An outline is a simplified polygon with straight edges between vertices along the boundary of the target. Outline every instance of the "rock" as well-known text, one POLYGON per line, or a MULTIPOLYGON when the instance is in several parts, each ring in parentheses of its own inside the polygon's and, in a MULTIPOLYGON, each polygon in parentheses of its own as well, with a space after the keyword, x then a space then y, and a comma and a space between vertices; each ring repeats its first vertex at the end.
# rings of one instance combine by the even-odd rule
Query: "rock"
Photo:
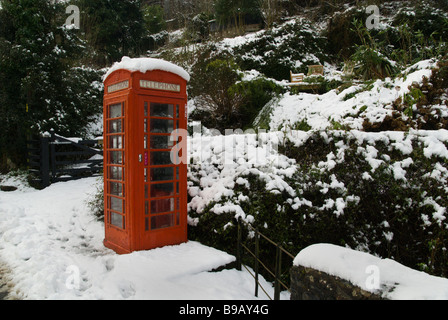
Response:
POLYGON ((381 296, 364 290, 352 284, 348 281, 335 276, 330 275, 324 272, 300 266, 293 266, 290 271, 291 279, 291 300, 382 300, 381 296))

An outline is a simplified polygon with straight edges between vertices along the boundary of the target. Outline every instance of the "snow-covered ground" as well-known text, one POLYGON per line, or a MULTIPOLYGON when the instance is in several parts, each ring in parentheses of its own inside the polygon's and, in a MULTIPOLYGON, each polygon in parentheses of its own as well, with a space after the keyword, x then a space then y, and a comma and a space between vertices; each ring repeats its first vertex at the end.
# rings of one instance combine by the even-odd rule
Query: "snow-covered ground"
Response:
MULTIPOLYGON (((90 212, 87 203, 95 192, 98 184, 97 178, 88 178, 77 181, 58 183, 40 191, 28 187, 18 178, 0 176, 1 184, 19 186, 18 190, 11 192, 0 191, 0 263, 8 272, 2 276, 10 292, 8 299, 111 299, 216 300, 246 300, 257 299, 254 295, 254 280, 248 272, 233 269, 214 272, 210 271, 233 261, 236 257, 193 241, 184 244, 124 255, 118 255, 103 246, 104 231, 103 226, 90 212)), ((263 280, 263 285, 273 297, 272 285, 263 280)), ((289 294, 284 292, 281 299, 289 299, 289 294)), ((268 299, 262 292, 258 299, 268 299)))
MULTIPOLYGON (((214 272, 209 271, 236 260, 233 256, 193 241, 183 244, 123 255, 118 255, 103 246, 104 226, 90 213, 87 203, 95 192, 99 182, 97 178, 87 178, 77 181, 57 183, 43 190, 36 190, 29 187, 19 178, 0 178, 2 185, 14 185, 19 189, 12 192, 0 192, 0 270, 8 272, 2 275, 9 292, 8 299, 96 299, 209 300, 248 300, 257 299, 254 295, 254 280, 248 272, 233 269, 214 272)), ((391 299, 448 299, 448 279, 431 276, 411 269, 388 259, 381 259, 362 252, 327 244, 319 244, 305 249, 294 259, 294 264, 312 267, 348 280, 364 289, 375 291, 375 287, 366 287, 377 269, 380 287, 396 288, 387 297, 391 299)), ((272 295, 272 285, 261 279, 263 287, 272 295)), ((283 291, 281 298, 285 300, 289 299, 289 293, 283 291)), ((259 299, 269 299, 261 291, 259 299)))
MULTIPOLYGON (((367 91, 362 85, 354 85, 340 92, 332 90, 322 95, 311 94, 307 93, 292 94, 288 92, 265 107, 271 109, 270 128, 276 130, 280 128, 288 129, 294 127, 295 123, 305 122, 314 130, 324 130, 331 127, 334 122, 347 126, 352 129, 363 130, 363 120, 367 119, 372 123, 381 122, 387 115, 391 116, 393 111, 392 105, 395 100, 410 92, 408 87, 415 83, 421 84, 424 77, 430 78, 432 68, 436 67, 436 61, 430 59, 419 62, 405 70, 402 76, 394 79, 387 78, 383 80, 376 80, 367 91)), ((446 108, 441 108, 443 117, 447 117, 446 108)))

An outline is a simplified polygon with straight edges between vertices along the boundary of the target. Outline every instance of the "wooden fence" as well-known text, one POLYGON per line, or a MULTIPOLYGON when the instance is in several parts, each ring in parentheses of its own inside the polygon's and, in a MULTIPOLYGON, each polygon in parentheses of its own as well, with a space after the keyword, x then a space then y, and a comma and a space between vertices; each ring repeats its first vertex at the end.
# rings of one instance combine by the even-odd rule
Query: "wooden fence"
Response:
POLYGON ((58 135, 53 131, 43 136, 34 137, 28 141, 28 160, 29 170, 34 176, 33 182, 42 188, 48 187, 52 183, 62 181, 67 181, 77 179, 102 173, 103 167, 103 152, 98 140, 83 140, 76 138, 66 138, 58 135))

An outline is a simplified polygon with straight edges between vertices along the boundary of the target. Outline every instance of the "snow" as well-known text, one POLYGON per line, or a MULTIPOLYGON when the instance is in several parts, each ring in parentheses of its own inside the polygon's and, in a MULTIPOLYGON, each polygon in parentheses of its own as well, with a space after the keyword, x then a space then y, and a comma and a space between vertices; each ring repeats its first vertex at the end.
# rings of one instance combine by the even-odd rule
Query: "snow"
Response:
MULTIPOLYGON (((19 188, 14 192, 0 192, 0 270, 7 269, 9 273, 2 275, 11 288, 9 299, 217 299, 227 300, 254 299, 254 279, 246 272, 233 269, 214 272, 209 271, 236 260, 233 256, 193 241, 176 246, 171 246, 119 256, 103 246, 104 226, 90 213, 87 203, 96 191, 98 181, 94 178, 54 184, 40 191, 31 188, 18 178, 0 176, 1 185, 13 185, 19 188)), ((410 84, 422 82, 422 77, 429 77, 437 62, 431 58, 411 66, 395 79, 376 80, 368 85, 354 85, 342 91, 333 90, 321 95, 305 93, 286 93, 272 100, 269 105, 271 132, 233 132, 223 135, 207 128, 199 129, 188 140, 189 163, 197 170, 189 170, 189 210, 199 214, 212 203, 226 196, 228 201, 214 204, 210 211, 218 215, 229 212, 249 223, 254 222, 254 217, 245 213, 241 205, 248 197, 233 191, 239 185, 250 189, 250 182, 243 177, 251 174, 260 177, 266 184, 266 189, 273 193, 287 192, 291 197, 286 201, 295 209, 304 206, 312 206, 312 202, 297 195, 285 179, 294 176, 298 163, 277 152, 278 145, 287 138, 300 147, 316 130, 324 137, 328 128, 332 129, 337 124, 349 127, 350 131, 340 132, 356 140, 358 155, 368 161, 371 169, 361 174, 364 180, 373 180, 371 175, 381 164, 388 164, 396 180, 406 181, 406 170, 412 163, 412 157, 392 163, 374 147, 379 140, 404 155, 412 155, 415 140, 424 144, 424 157, 439 157, 446 163, 448 156, 448 130, 396 132, 363 132, 363 120, 377 122, 392 114, 394 100, 408 93, 410 84), (312 128, 309 132, 290 130, 299 122, 304 122, 312 128)), ((363 252, 328 244, 316 244, 300 251, 293 264, 314 268, 348 280, 368 291, 380 290, 385 297, 391 299, 448 299, 448 279, 436 277, 411 269, 389 259, 382 259, 363 252), (373 271, 379 271, 379 289, 368 282, 373 271)), ((161 59, 124 57, 108 70, 103 79, 118 69, 143 72, 160 70, 175 73, 189 82, 191 76, 181 67, 161 59)), ((323 208, 331 209, 336 216, 342 215, 351 202, 360 201, 359 197, 345 194, 347 187, 332 174, 330 183, 317 181, 323 195, 332 190, 340 191, 341 197, 326 199, 323 208)), ((348 148, 342 140, 317 167, 322 172, 329 172, 344 161, 344 150, 348 148)), ((234 38, 227 38, 217 43, 217 50, 231 50, 241 45, 256 41, 264 35, 265 30, 234 38)), ((423 205, 433 207, 432 219, 440 224, 446 223, 446 209, 438 204, 437 199, 427 196, 423 205)), ((448 170, 438 162, 427 175, 448 181, 448 170)), ((326 80, 342 79, 342 73, 327 62, 324 67, 326 80)), ((245 70, 242 81, 249 81, 263 76, 258 70, 245 70)), ((188 106, 189 114, 196 108, 194 99, 189 99, 188 106)), ((427 227, 431 225, 431 216, 421 215, 427 227)), ((188 217, 190 225, 196 225, 200 218, 188 217)), ((393 240, 393 232, 383 234, 387 241, 393 240)), ((265 288, 272 292, 272 285, 261 279, 265 288)), ((304 61, 319 60, 310 53, 304 61)), ((95 130, 99 132, 102 123, 101 115, 95 130)), ((246 58, 255 60, 263 58, 247 54, 246 58)), ((285 40, 278 36, 274 43, 280 43, 285 40)), ((289 299, 288 293, 282 293, 282 299, 289 299)), ((287 85, 285 81, 274 81, 280 85, 287 85)), ((295 61, 296 66, 302 65, 303 61, 295 61)), ((286 23, 298 23, 295 18, 286 23)), ((223 228, 231 226, 229 221, 223 228)))
POLYGON ((190 81, 190 76, 183 68, 172 63, 161 59, 151 58, 131 58, 124 56, 120 62, 114 63, 112 67, 107 71, 103 78, 105 80, 113 72, 117 70, 123 69, 128 70, 132 72, 139 71, 145 74, 147 71, 160 70, 170 72, 178 75, 187 81, 190 81))
MULTIPOLYGON (((354 85, 340 92, 335 89, 321 95, 306 93, 293 94, 288 91, 276 101, 270 116, 270 128, 293 127, 295 123, 304 121, 315 130, 324 130, 332 127, 335 122, 342 125, 346 125, 355 130, 362 130, 364 118, 373 123, 383 120, 388 115, 392 115, 392 104, 398 98, 410 92, 408 87, 415 83, 422 83, 423 77, 430 77, 432 70, 436 64, 436 60, 428 59, 417 63, 405 70, 402 75, 394 79, 387 78, 383 80, 377 80, 371 84, 371 88, 359 85, 354 85)), ((335 72, 330 69, 325 72, 335 72)))
POLYGON ((379 293, 385 298, 395 300, 448 300, 448 279, 428 275, 428 274, 411 269, 389 259, 382 259, 366 253, 335 245, 322 243, 309 246, 301 251, 295 258, 293 264, 311 268, 348 280, 353 284, 367 291, 379 293))
MULTIPOLYGON (((117 300, 126 299, 182 300, 248 300, 257 299, 254 295, 254 280, 248 272, 231 269, 215 272, 210 271, 234 261, 236 257, 193 241, 175 246, 168 246, 152 250, 135 252, 127 255, 119 255, 103 246, 104 230, 103 223, 98 221, 89 210, 87 203, 95 192, 99 182, 96 178, 87 178, 76 181, 56 183, 41 191, 29 187, 20 178, 0 176, 1 185, 14 185, 19 188, 13 192, 0 192, 0 261, 8 272, 1 276, 10 288, 9 299, 55 299, 109 299, 117 300)), ((261 278, 263 287, 273 296, 273 286, 261 278)), ((282 293, 282 299, 288 299, 288 293, 282 293)), ((268 299, 263 293, 259 299, 268 299)))
MULTIPOLYGON (((242 134, 213 135, 196 133, 188 141, 188 149, 189 158, 187 162, 197 166, 197 170, 190 170, 190 181, 197 181, 200 187, 190 186, 189 193, 192 199, 189 203, 189 208, 199 213, 212 201, 219 201, 222 196, 231 197, 235 195, 234 190, 235 184, 248 185, 248 181, 240 177, 248 173, 259 175, 267 184, 267 189, 273 192, 286 191, 295 196, 294 190, 281 178, 285 176, 290 177, 295 171, 294 160, 278 153, 277 149, 281 133, 277 132, 266 133, 260 130, 259 134, 246 133, 242 134), (198 176, 192 176, 191 171, 197 172, 198 176)), ((252 218, 246 216, 238 204, 215 205, 214 212, 218 214, 224 212, 235 212, 235 217, 240 217, 244 220, 252 218)), ((195 131, 202 131, 196 126, 195 131)))

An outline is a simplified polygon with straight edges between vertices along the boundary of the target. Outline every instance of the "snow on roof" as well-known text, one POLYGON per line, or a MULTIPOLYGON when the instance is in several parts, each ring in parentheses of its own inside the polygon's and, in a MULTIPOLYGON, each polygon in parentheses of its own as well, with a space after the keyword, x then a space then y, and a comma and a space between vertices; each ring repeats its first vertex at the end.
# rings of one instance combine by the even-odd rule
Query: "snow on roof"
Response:
POLYGON ((409 268, 397 262, 390 259, 382 259, 366 253, 335 245, 322 243, 309 246, 301 251, 294 260, 294 265, 312 268, 349 281, 353 284, 367 291, 374 292, 379 290, 384 298, 395 300, 402 300, 406 299, 417 300, 448 299, 448 279, 434 276, 409 268), (371 283, 375 270, 379 279, 378 287, 374 288, 371 283))
POLYGON ((190 81, 190 76, 183 68, 172 63, 164 60, 152 58, 132 58, 124 56, 120 62, 116 62, 108 71, 105 75, 103 79, 104 80, 113 72, 117 70, 122 69, 128 70, 132 72, 137 71, 144 73, 148 71, 156 70, 160 70, 170 72, 178 75, 187 81, 190 81))

